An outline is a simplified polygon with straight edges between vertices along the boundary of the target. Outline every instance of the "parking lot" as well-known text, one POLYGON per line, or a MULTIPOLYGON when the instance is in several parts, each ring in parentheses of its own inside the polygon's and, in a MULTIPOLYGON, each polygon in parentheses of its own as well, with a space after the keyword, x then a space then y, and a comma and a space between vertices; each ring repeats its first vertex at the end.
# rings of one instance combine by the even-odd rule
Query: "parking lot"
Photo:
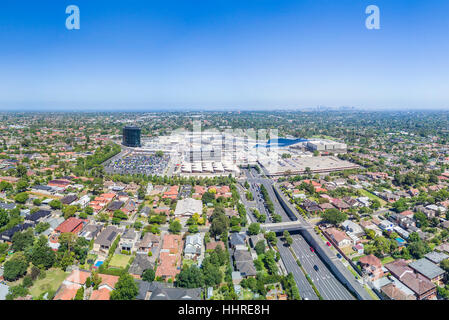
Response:
POLYGON ((166 172, 170 159, 169 155, 158 156, 154 153, 149 153, 145 154, 139 153, 130 153, 113 159, 105 165, 105 170, 107 173, 128 174, 162 175, 166 172))

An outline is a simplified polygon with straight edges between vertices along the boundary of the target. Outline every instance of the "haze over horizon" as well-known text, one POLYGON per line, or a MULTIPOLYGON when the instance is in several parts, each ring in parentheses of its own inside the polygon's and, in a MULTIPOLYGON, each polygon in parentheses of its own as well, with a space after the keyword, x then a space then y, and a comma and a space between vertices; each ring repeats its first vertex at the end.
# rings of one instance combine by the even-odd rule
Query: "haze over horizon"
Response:
POLYGON ((364 109, 449 109, 449 20, 447 16, 449 2, 445 0, 394 0, 359 1, 293 0, 200 0, 193 2, 177 0, 158 0, 121 2, 76 0, 58 3, 48 0, 33 3, 5 0, 0 3, 0 40, 3 45, 0 54, 0 110, 49 111, 170 111, 187 110, 198 111, 291 110, 319 106, 339 107, 346 106, 364 109), (66 6, 76 4, 81 10, 81 29, 69 31, 65 28, 66 6), (381 30, 365 29, 365 8, 372 3, 380 7, 381 30))

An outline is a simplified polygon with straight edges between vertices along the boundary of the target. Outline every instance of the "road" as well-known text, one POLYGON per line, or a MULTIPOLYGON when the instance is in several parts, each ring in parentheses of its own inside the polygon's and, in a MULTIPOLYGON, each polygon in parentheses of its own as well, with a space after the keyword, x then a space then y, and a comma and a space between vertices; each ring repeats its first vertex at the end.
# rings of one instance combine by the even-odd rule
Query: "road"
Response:
MULTIPOLYGON (((265 201, 264 201, 258 185, 260 179, 254 177, 253 173, 249 170, 245 169, 243 169, 246 175, 247 179, 248 182, 250 186, 249 190, 252 194, 255 200, 249 203, 254 204, 254 206, 259 212, 259 213, 264 215, 267 217, 265 222, 268 223, 272 222, 272 220, 265 205, 265 201)), ((246 195, 242 195, 245 199, 246 201, 246 195)), ((252 212, 249 213, 252 214, 252 212)))
POLYGON ((278 239, 277 247, 281 256, 281 258, 288 273, 292 273, 298 288, 301 298, 307 300, 317 300, 319 299, 312 287, 306 278, 300 267, 298 265, 289 249, 290 248, 285 247, 282 241, 278 239))
POLYGON ((338 281, 327 267, 316 254, 310 250, 310 246, 301 235, 296 234, 292 235, 293 240, 292 248, 307 274, 310 276, 318 291, 325 300, 353 300, 355 299, 343 285, 338 281), (314 269, 314 265, 318 267, 318 271, 314 269))

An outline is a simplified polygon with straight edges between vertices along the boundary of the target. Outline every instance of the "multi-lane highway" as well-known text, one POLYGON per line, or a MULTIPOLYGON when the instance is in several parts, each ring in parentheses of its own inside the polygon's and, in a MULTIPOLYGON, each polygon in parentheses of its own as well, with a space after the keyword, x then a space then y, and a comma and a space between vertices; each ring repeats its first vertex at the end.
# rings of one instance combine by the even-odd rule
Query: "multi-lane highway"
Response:
POLYGON ((301 298, 307 300, 318 300, 318 297, 302 271, 298 265, 296 261, 289 248, 284 246, 284 242, 278 239, 277 247, 281 256, 281 258, 288 273, 292 273, 295 281, 297 285, 301 298))
POLYGON ((344 286, 338 281, 327 267, 321 260, 316 253, 311 251, 310 246, 301 235, 295 234, 291 236, 293 239, 292 248, 308 275, 310 276, 318 291, 325 300, 354 300, 354 298, 344 286))
POLYGON ((269 179, 263 178, 258 174, 256 170, 252 168, 253 169, 243 169, 246 175, 247 180, 250 185, 250 190, 253 194, 257 205, 257 208, 261 214, 265 214, 267 217, 267 223, 272 221, 271 217, 266 208, 262 195, 260 191, 260 185, 264 185, 272 202, 274 206, 275 212, 281 216, 283 222, 286 221, 291 221, 281 206, 274 192, 272 187, 274 183, 269 179))
MULTIPOLYGON (((300 234, 293 234, 293 240, 292 249, 302 265, 305 271, 310 277, 322 297, 327 300, 353 300, 354 298, 351 294, 335 276, 322 261, 318 255, 310 250, 310 246, 300 234)), ((292 221, 280 203, 273 189, 273 183, 270 179, 264 178, 253 169, 244 169, 247 180, 250 185, 250 190, 254 195, 257 208, 262 213, 267 215, 267 223, 271 222, 263 200, 261 198, 260 191, 257 186, 263 184, 267 190, 275 209, 275 212, 282 217, 282 222, 292 221)), ((292 273, 299 290, 300 296, 304 299, 316 300, 318 298, 292 254, 289 248, 283 246, 283 242, 278 242, 278 249, 282 260, 288 272, 292 273)), ((304 223, 305 228, 308 224, 300 216, 298 223, 304 223)))

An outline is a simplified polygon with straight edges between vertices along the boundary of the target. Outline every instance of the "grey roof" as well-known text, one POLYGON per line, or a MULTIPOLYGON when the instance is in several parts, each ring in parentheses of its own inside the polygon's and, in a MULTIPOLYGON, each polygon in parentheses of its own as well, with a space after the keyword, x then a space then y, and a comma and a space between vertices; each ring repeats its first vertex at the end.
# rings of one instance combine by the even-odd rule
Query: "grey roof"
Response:
POLYGON ((82 230, 82 231, 79 236, 83 237, 89 240, 92 239, 96 238, 96 237, 103 227, 104 226, 100 224, 96 224, 92 223, 93 224, 86 225, 82 230))
POLYGON ((13 203, 10 203, 0 202, 0 208, 8 210, 15 209, 16 207, 17 206, 13 203))
POLYGON ((409 266, 429 279, 432 279, 445 273, 445 271, 427 259, 423 258, 409 264, 409 266))
POLYGON ((263 234, 256 234, 258 235, 253 235, 249 237, 252 247, 254 247, 258 242, 262 240, 263 241, 265 242, 265 238, 264 238, 263 234))
POLYGON ((49 186, 40 185, 36 185, 36 186, 31 187, 36 190, 38 190, 51 191, 53 188, 49 186))
POLYGON ((240 261, 236 262, 236 269, 244 276, 254 276, 258 273, 257 272, 252 261, 240 261))
POLYGON ((140 212, 141 213, 147 215, 151 212, 151 209, 147 206, 145 206, 145 208, 144 206, 140 212))
POLYGON ((49 210, 39 210, 29 215, 24 219, 26 220, 36 222, 43 218, 48 216, 51 215, 51 211, 49 210))
POLYGON ((8 286, 4 284, 0 283, 0 300, 6 300, 6 295, 8 294, 9 290, 9 286, 8 286))
POLYGON ((234 258, 234 259, 236 262, 247 261, 251 261, 253 260, 250 252, 246 250, 235 250, 233 254, 234 258))
POLYGON ((64 197, 60 200, 62 202, 60 203, 66 204, 70 204, 79 198, 75 195, 68 195, 64 197))
POLYGON ((95 241, 96 244, 104 245, 106 246, 110 246, 117 236, 119 231, 116 227, 112 226, 109 226, 101 232, 95 241))
POLYGON ((128 271, 131 274, 133 274, 141 276, 145 270, 150 269, 154 269, 154 264, 150 261, 150 257, 146 254, 137 254, 135 258, 128 271))
POLYGON ((244 245, 245 243, 246 236, 244 234, 240 233, 232 233, 230 237, 230 243, 233 247, 237 245, 244 245))
POLYGON ((109 205, 108 210, 113 211, 119 210, 124 204, 124 202, 120 201, 114 201, 109 205))
POLYGON ((448 256, 447 254, 434 251, 433 252, 427 253, 424 257, 426 258, 432 262, 438 264, 442 261, 449 258, 449 254, 448 256))
POLYGON ((123 240, 127 239, 128 240, 135 240, 137 238, 138 232, 133 228, 128 228, 130 229, 126 229, 126 230, 122 236, 121 239, 123 240))
POLYGON ((202 289, 200 288, 191 289, 179 288, 171 288, 167 286, 167 284, 159 282, 148 282, 137 280, 137 283, 139 287, 139 293, 136 300, 201 300, 201 295, 202 289), (146 296, 150 293, 149 297, 146 296))
POLYGON ((47 221, 50 225, 50 226, 52 229, 56 229, 61 223, 65 221, 64 217, 57 217, 50 219, 47 221))

